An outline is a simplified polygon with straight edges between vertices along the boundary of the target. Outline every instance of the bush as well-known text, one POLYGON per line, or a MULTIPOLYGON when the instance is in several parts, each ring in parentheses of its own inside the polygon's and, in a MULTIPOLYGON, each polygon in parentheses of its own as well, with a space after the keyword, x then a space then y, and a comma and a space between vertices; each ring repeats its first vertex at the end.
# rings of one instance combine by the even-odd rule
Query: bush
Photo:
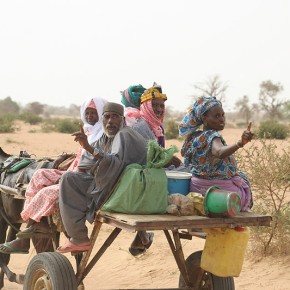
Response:
POLYGON ((23 113, 19 115, 19 119, 25 122, 25 123, 29 123, 30 125, 34 125, 39 123, 42 122, 42 118, 39 116, 31 112, 27 112, 23 113))
POLYGON ((54 118, 56 119, 51 119, 45 120, 47 121, 42 124, 42 131, 45 132, 50 132, 54 131, 62 133, 72 133, 80 130, 79 129, 79 128, 81 121, 77 119, 71 119, 65 118, 67 119, 62 119, 54 118))
POLYGON ((169 140, 170 139, 177 139, 179 136, 178 124, 175 120, 171 119, 170 119, 164 122, 165 135, 165 138, 169 140))
POLYGON ((16 129, 14 125, 15 118, 16 118, 14 114, 5 114, 0 116, 0 133, 11 133, 15 131, 16 129))
POLYGON ((259 127, 258 132, 257 134, 259 138, 264 138, 269 139, 273 138, 274 139, 286 139, 288 135, 288 129, 286 125, 281 124, 276 121, 272 120, 268 120, 261 123, 259 127))
POLYGON ((251 186, 253 194, 254 204, 253 211, 260 214, 272 216, 272 222, 270 227, 254 227, 251 229, 252 249, 256 254, 267 255, 281 255, 290 254, 290 205, 288 199, 290 195, 290 148, 284 148, 282 152, 278 150, 276 145, 271 141, 262 140, 257 140, 248 148, 245 147, 242 151, 236 153, 236 155, 240 170, 247 172, 247 174, 251 182, 251 186))
POLYGON ((59 121, 57 125, 57 132, 64 133, 72 133, 80 130, 80 121, 75 119, 64 119, 59 121))

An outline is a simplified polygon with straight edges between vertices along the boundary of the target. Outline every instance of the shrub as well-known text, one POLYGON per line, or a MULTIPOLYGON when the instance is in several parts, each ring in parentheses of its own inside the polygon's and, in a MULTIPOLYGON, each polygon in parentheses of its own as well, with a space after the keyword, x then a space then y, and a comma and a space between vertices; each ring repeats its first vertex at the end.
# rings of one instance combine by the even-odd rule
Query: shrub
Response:
POLYGON ((75 119, 62 119, 64 120, 60 120, 57 125, 57 132, 64 133, 72 133, 78 131, 79 131, 80 121, 75 119))
POLYGON ((25 122, 26 123, 30 123, 28 124, 33 125, 38 124, 42 122, 42 118, 34 113, 30 112, 27 112, 23 113, 19 115, 19 119, 25 122))
POLYGON ((5 114, 0 116, 0 133, 10 133, 15 131, 16 129, 14 124, 15 118, 16 118, 14 114, 5 114))
POLYGON ((47 119, 42 125, 42 131, 45 132, 50 132, 54 131, 62 133, 72 133, 80 130, 79 129, 79 128, 81 121, 77 119, 68 119, 70 118, 62 119, 55 118, 53 119, 47 119))
POLYGON ((281 124, 274 120, 266 120, 268 121, 261 122, 257 134, 259 138, 264 138, 269 139, 273 138, 274 139, 286 139, 288 135, 288 129, 286 125, 281 124))
POLYGON ((290 254, 290 205, 288 200, 290 193, 290 148, 283 148, 282 152, 278 150, 276 145, 272 141, 260 140, 258 139, 249 147, 235 154, 237 158, 238 163, 241 170, 247 172, 251 183, 254 201, 253 211, 258 213, 272 216, 271 227, 253 227, 251 230, 252 246, 255 253, 263 255, 286 254, 290 254))
POLYGON ((180 136, 179 135, 178 125, 176 121, 172 119, 171 119, 164 121, 165 137, 165 138, 169 140, 170 139, 176 139, 180 136))

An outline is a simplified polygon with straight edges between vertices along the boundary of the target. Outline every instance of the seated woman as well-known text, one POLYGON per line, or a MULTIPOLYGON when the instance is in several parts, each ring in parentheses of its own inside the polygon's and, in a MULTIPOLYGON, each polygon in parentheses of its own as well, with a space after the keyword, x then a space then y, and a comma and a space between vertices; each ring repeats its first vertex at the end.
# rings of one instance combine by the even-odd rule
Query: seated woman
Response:
MULTIPOLYGON (((58 208, 57 202, 59 195, 59 180, 66 171, 61 171, 57 169, 39 169, 34 173, 25 193, 25 200, 24 207, 21 213, 21 217, 27 224, 26 229, 17 234, 17 239, 0 245, 0 253, 9 254, 17 253, 26 254, 29 252, 30 244, 30 238, 37 234, 48 234, 50 231, 49 227, 46 221, 43 217, 51 216, 58 208)), ((102 122, 100 117, 103 113, 103 108, 107 101, 101 98, 90 98, 83 103, 80 109, 81 119, 84 123, 83 127, 84 131, 88 137, 88 141, 90 144, 97 140, 102 136, 103 132, 102 122)), ((79 171, 77 166, 80 160, 86 158, 81 147, 75 159, 67 171, 79 171)))
POLYGON ((214 97, 200 97, 195 102, 191 109, 185 116, 179 126, 179 131, 181 136, 186 136, 181 152, 184 159, 184 163, 189 169, 193 176, 191 177, 190 191, 200 193, 204 195, 209 187, 215 185, 222 189, 238 193, 241 199, 242 205, 242 211, 246 211, 252 207, 253 203, 251 190, 249 181, 246 175, 238 170, 236 161, 233 155, 235 152, 252 140, 253 135, 251 131, 251 122, 248 127, 242 134, 240 140, 233 144, 227 145, 219 131, 223 130, 225 126, 225 116, 221 102, 214 97), (203 124, 203 131, 197 129, 203 124))
MULTIPOLYGON (((125 117, 127 125, 131 126, 135 130, 145 138, 145 140, 156 140, 161 147, 165 147, 165 140, 163 122, 165 115, 165 102, 167 98, 166 94, 162 94, 162 87, 154 83, 152 87, 146 90, 142 85, 135 86, 131 86, 126 90, 122 92, 122 102, 125 106, 125 117)), ((181 161, 178 157, 174 156, 170 163, 167 167, 171 165, 179 168, 181 161)))
MULTIPOLYGON (((165 147, 165 142, 163 122, 165 114, 165 101, 167 100, 167 96, 163 94, 161 86, 154 83, 152 87, 146 90, 142 85, 135 86, 131 86, 126 90, 122 92, 122 102, 125 106, 125 117, 127 125, 131 126, 135 130, 145 138, 145 140, 156 140, 161 147, 165 147)), ((135 256, 139 255, 146 251, 151 246, 153 239, 153 233, 148 233, 145 231, 141 231, 136 233, 136 237, 129 248, 130 253, 135 256)), ((178 157, 174 156, 170 162, 166 167, 172 166, 179 167, 182 161, 178 157)))

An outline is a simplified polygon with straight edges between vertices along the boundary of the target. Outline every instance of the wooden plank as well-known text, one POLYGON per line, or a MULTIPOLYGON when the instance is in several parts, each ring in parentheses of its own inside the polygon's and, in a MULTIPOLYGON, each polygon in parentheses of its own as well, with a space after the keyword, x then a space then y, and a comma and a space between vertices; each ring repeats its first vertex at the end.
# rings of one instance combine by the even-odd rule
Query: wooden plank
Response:
POLYGON ((167 214, 159 215, 135 215, 101 212, 96 219, 100 221, 132 232, 142 230, 172 230, 183 229, 206 228, 233 228, 237 226, 269 226, 271 221, 271 216, 265 216, 249 212, 243 212, 234 217, 218 217, 212 218, 200 216, 176 216, 167 214))

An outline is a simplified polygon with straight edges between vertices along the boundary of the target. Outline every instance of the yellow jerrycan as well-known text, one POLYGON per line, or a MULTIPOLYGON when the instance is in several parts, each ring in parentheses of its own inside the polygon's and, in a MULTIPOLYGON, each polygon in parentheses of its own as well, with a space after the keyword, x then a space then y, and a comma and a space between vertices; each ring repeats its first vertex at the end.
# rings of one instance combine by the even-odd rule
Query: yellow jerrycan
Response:
POLYGON ((213 228, 203 229, 203 231, 207 233, 206 240, 204 248, 201 259, 201 268, 208 272, 220 277, 230 277, 228 276, 238 277, 241 271, 248 242, 250 233, 248 227, 236 227, 235 229, 221 228, 213 228))

